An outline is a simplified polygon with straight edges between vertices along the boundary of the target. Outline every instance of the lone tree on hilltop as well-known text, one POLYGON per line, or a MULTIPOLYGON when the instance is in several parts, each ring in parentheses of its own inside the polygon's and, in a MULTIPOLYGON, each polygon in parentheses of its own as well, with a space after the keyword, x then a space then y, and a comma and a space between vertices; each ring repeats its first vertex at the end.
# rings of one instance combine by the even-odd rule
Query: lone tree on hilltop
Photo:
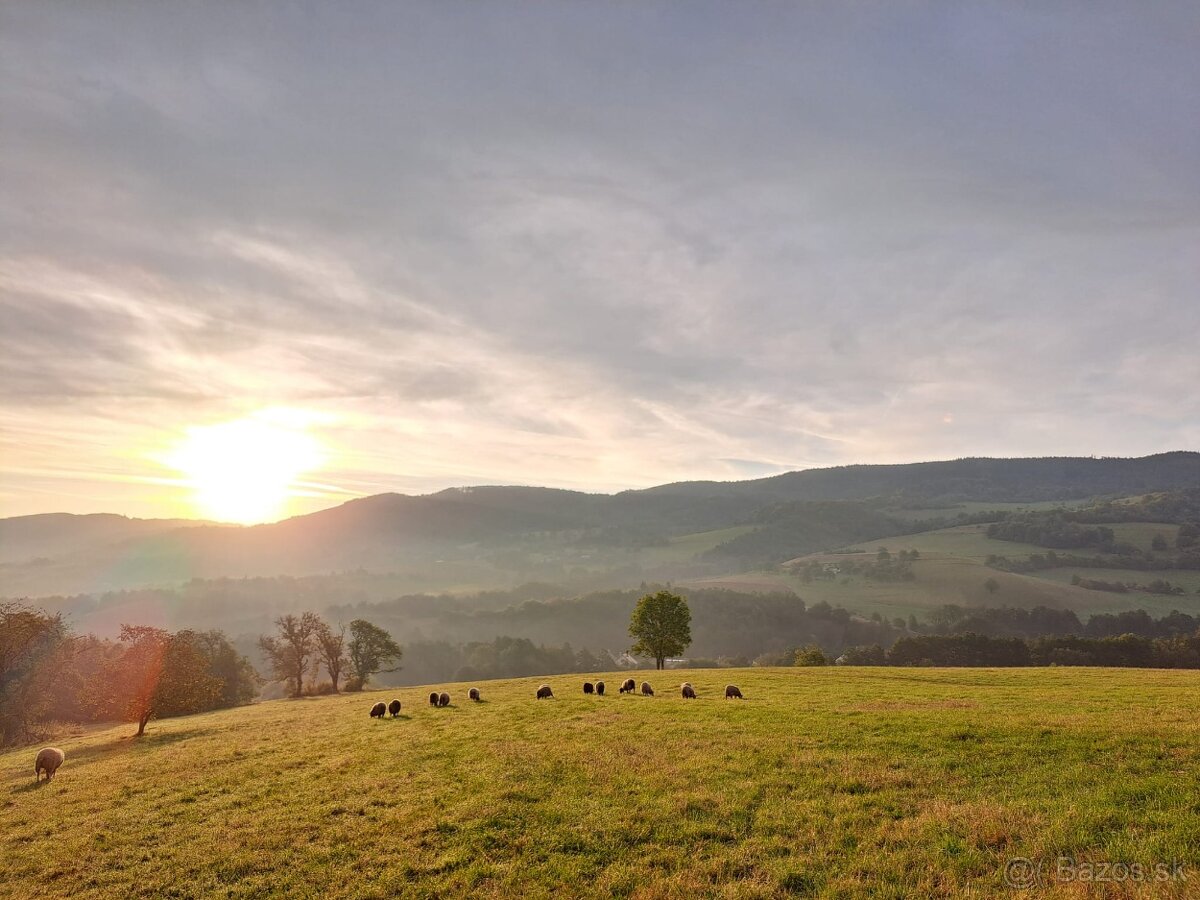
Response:
POLYGON ((350 623, 350 639, 347 646, 352 677, 347 687, 352 690, 359 690, 369 678, 376 673, 396 671, 399 667, 395 665, 402 656, 402 650, 387 631, 365 620, 357 619, 350 623))
POLYGON ((629 651, 634 654, 653 656, 657 669, 663 669, 665 658, 682 653, 692 642, 690 630, 690 611, 685 598, 662 589, 655 594, 648 594, 640 598, 631 618, 629 633, 638 640, 629 651))

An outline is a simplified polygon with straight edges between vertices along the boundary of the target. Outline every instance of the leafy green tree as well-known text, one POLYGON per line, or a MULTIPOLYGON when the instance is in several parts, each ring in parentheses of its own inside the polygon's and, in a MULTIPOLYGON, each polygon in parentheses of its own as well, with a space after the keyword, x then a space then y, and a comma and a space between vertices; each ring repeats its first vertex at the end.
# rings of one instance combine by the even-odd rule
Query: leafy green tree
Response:
POLYGON ((632 654, 651 656, 656 660, 656 669, 663 669, 665 658, 681 654, 692 642, 690 627, 691 615, 687 602, 683 597, 662 589, 655 594, 647 594, 640 598, 632 615, 629 632, 637 641, 630 650, 632 654))
POLYGON ((220 629, 194 633, 192 639, 196 647, 207 658, 210 673, 221 681, 221 696, 216 704, 217 708, 226 708, 250 702, 257 694, 262 680, 247 658, 238 651, 220 629))
POLYGON ((843 654, 840 660, 843 665, 862 666, 880 666, 886 664, 886 653, 880 645, 864 645, 849 647, 843 654))
POLYGON ((395 664, 401 659, 403 651, 387 631, 365 620, 357 619, 350 623, 350 639, 347 645, 353 689, 360 689, 371 676, 380 672, 394 672, 400 667, 395 664))
POLYGON ((802 667, 821 666, 829 665, 829 661, 819 646, 815 644, 811 644, 807 646, 796 650, 794 660, 794 665, 802 667))

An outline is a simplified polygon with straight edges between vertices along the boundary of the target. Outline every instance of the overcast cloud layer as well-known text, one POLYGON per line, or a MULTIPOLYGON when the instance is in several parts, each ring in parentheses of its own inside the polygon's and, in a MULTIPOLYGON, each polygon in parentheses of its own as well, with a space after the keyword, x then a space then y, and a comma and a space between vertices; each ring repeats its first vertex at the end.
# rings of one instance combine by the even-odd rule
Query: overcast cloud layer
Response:
POLYGON ((61 510, 167 515, 187 510, 161 456, 186 428, 279 408, 328 447, 327 462, 294 512, 381 490, 423 491, 466 483, 533 483, 601 491, 692 478, 746 478, 800 467, 984 455, 1131 455, 1200 447, 1200 14, 1195 2, 1017 4, 449 3, 61 4, 39 0, 0 7, 0 432, 0 515, 61 510))

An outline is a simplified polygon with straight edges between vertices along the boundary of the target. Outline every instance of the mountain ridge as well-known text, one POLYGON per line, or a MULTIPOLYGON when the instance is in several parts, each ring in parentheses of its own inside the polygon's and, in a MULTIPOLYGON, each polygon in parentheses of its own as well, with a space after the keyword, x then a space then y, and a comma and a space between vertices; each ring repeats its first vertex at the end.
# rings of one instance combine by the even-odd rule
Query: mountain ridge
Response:
POLYGON ((821 503, 857 504, 882 498, 895 507, 955 502, 1039 502, 1137 494, 1200 486, 1200 452, 1173 451, 1144 457, 969 458, 906 464, 838 466, 731 482, 682 482, 609 494, 595 494, 556 488, 499 485, 448 489, 425 495, 381 493, 273 523, 239 527, 179 519, 144 520, 109 514, 78 516, 62 513, 0 519, 0 595, 63 593, 174 583, 192 578, 304 575, 347 570, 388 571, 457 566, 464 574, 486 569, 497 581, 508 570, 521 580, 556 577, 558 569, 587 571, 597 566, 596 558, 618 558, 614 546, 657 546, 677 536, 746 525, 760 526, 769 509, 799 502, 792 519, 823 515, 821 503))

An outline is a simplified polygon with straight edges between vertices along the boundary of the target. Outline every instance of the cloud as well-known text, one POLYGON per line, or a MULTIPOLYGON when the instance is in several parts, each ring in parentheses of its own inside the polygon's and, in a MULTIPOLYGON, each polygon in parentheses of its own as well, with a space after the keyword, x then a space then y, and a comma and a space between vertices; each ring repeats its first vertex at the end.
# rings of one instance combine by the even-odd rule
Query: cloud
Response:
POLYGON ((155 514, 166 495, 77 489, 45 472, 109 471, 154 485, 153 455, 186 430, 284 406, 334 417, 318 429, 336 452, 314 479, 353 492, 509 481, 611 490, 687 478, 730 478, 801 466, 975 455, 1134 454, 1195 445, 1200 428, 1196 246, 1200 245, 1199 19, 1193 5, 917 8, 765 7, 749 15, 720 4, 447 7, 362 4, 351 17, 332 7, 187 7, 108 4, 103 12, 14 2, 0 12, 0 112, 6 124, 0 228, 0 333, 5 513, 86 506, 155 514))

